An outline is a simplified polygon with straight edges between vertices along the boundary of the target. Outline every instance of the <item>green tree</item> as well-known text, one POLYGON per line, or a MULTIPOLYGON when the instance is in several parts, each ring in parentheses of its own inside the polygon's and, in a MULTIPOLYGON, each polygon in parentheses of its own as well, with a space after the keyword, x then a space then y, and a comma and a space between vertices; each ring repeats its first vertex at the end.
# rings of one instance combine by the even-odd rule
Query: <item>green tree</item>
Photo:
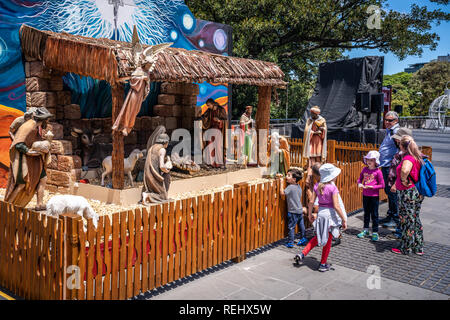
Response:
POLYGON ((435 99, 444 94, 445 87, 447 82, 450 81, 450 63, 446 62, 430 62, 413 74, 409 82, 409 85, 414 92, 421 92, 421 95, 414 111, 415 115, 427 115, 429 107, 435 99))
POLYGON ((392 97, 392 106, 400 105, 404 107, 401 116, 410 116, 414 115, 412 112, 419 101, 419 97, 409 85, 409 82, 412 76, 412 74, 404 72, 401 72, 396 74, 390 75, 385 75, 383 78, 383 85, 386 86, 391 85, 393 90, 392 97))
MULTIPOLYGON (((186 0, 185 2, 197 18, 231 25, 233 29, 233 55, 242 57, 276 62, 286 74, 286 79, 292 87, 302 83, 310 85, 305 93, 312 89, 319 63, 344 58, 343 53, 345 49, 362 48, 376 48, 386 53, 391 51, 401 59, 409 55, 421 55, 425 46, 435 49, 439 40, 438 35, 430 31, 433 23, 449 20, 450 15, 439 9, 430 11, 426 6, 412 5, 409 13, 401 13, 388 9, 388 0, 215 0, 186 0), (373 12, 366 11, 371 4, 381 7, 381 29, 369 29, 367 23, 373 12)), ((255 91, 233 85, 233 108, 238 109, 237 113, 241 113, 246 104, 255 104, 255 91)), ((299 117, 307 99, 298 95, 299 101, 289 100, 295 107, 289 117, 299 117)), ((286 94, 280 94, 280 107, 285 106, 286 94)), ((429 0, 447 6, 450 0, 429 0)))

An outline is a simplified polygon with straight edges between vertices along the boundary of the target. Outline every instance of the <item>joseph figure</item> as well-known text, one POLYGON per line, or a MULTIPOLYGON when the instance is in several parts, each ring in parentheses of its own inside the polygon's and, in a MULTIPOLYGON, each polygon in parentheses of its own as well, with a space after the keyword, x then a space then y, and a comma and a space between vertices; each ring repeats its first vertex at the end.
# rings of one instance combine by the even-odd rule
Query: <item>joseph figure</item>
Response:
POLYGON ((317 162, 322 163, 326 162, 327 151, 327 147, 326 143, 327 139, 327 130, 326 121, 320 114, 320 108, 317 106, 313 106, 310 110, 311 117, 307 121, 305 127, 303 140, 304 144, 303 146, 302 161, 303 167, 307 162, 307 167, 310 168, 313 164, 317 162))
POLYGON ((152 135, 149 140, 148 145, 147 157, 145 162, 144 171, 143 202, 145 204, 149 202, 151 203, 164 202, 169 201, 168 192, 170 184, 170 171, 172 168, 172 164, 169 157, 166 154, 166 149, 168 146, 170 138, 165 132, 165 127, 160 126, 155 130, 156 134, 152 135))

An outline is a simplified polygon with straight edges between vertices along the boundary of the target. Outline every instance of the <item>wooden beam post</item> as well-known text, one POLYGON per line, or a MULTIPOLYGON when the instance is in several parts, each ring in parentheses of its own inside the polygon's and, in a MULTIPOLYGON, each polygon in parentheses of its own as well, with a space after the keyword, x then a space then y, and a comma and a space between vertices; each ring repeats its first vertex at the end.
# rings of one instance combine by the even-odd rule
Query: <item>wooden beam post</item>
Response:
MULTIPOLYGON (((269 133, 270 115, 270 108, 272 87, 266 86, 258 86, 258 102, 256 116, 256 128, 258 131, 262 129, 267 129, 267 138, 269 133)), ((260 155, 259 144, 260 135, 258 133, 257 156, 259 165, 267 165, 260 160, 262 160, 260 155)))
MULTIPOLYGON (((112 184, 114 189, 124 189, 124 138, 122 132, 113 131, 112 134, 113 151, 112 152, 112 184)), ((124 101, 124 87, 122 83, 117 83, 111 86, 112 94, 112 123, 114 123, 123 105, 124 101)))

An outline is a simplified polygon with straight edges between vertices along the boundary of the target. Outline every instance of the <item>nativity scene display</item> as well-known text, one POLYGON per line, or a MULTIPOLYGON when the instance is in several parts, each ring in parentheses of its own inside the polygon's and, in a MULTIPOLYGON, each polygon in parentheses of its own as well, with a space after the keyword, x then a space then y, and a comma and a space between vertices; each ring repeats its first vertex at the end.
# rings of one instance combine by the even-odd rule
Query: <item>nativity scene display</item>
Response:
MULTIPOLYGON (((254 169, 250 174, 233 176, 237 183, 262 178, 267 167, 258 156, 257 133, 258 128, 269 129, 270 93, 277 88, 285 88, 284 74, 276 64, 262 61, 237 58, 171 47, 172 42, 150 46, 141 43, 135 27, 131 43, 92 38, 40 30, 24 25, 19 29, 26 71, 27 93, 27 111, 10 125, 10 170, 8 186, 5 191, 4 200, 23 207, 32 205, 36 211, 45 211, 47 193, 56 194, 81 195, 85 198, 98 195, 90 186, 116 190, 134 189, 134 203, 144 205, 170 201, 179 193, 190 191, 190 187, 176 187, 178 181, 206 177, 216 187, 223 187, 233 179, 216 181, 212 176, 254 169), (87 118, 80 105, 72 103, 72 92, 63 85, 62 76, 69 72, 107 81, 111 88, 111 117, 87 118), (269 95, 261 95, 256 112, 248 105, 235 126, 230 125, 230 106, 226 100, 208 99, 202 103, 198 99, 200 89, 199 82, 254 85, 260 88, 268 88, 269 95), (36 194, 36 201, 30 201, 36 194)), ((285 141, 281 138, 281 146, 276 142, 276 154, 281 150, 280 170, 275 173, 285 174, 289 159, 285 141)), ((126 197, 118 195, 119 203, 126 197)))

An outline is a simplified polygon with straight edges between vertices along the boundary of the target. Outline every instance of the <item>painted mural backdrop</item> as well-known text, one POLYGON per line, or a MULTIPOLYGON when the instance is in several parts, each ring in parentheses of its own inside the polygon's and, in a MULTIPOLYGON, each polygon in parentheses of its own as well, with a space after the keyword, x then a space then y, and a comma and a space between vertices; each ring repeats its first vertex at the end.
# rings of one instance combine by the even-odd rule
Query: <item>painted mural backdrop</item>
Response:
MULTIPOLYGON (((101 37, 131 42, 133 26, 136 25, 141 42, 148 44, 156 44, 166 42, 174 42, 173 46, 190 50, 197 49, 219 54, 228 55, 231 51, 231 29, 227 26, 196 19, 182 0, 46 0, 42 1, 32 0, 1 0, 0 5, 0 187, 4 187, 9 165, 8 150, 11 142, 8 135, 9 124, 26 110, 25 93, 25 75, 20 46, 19 29, 23 23, 39 29, 68 33, 97 38, 101 37)), ((87 118, 111 116, 111 93, 109 85, 104 81, 67 73, 64 77, 64 85, 72 90, 72 103, 80 104, 83 117, 87 118)), ((197 104, 205 109, 205 101, 211 97, 226 108, 228 103, 228 87, 224 84, 201 83, 197 104)), ((143 104, 140 115, 147 114, 154 103, 158 89, 157 84, 152 84, 151 93, 143 104)))

